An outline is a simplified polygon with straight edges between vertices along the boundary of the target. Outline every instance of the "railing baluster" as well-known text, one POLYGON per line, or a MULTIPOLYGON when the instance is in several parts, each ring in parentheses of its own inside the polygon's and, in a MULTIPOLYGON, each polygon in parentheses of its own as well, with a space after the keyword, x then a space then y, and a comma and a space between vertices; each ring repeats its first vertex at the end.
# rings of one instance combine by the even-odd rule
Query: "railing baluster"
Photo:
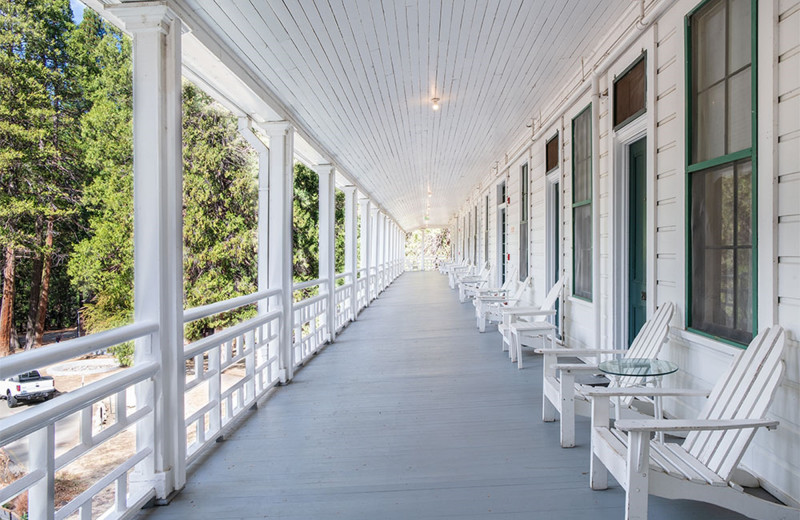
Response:
POLYGON ((54 464, 55 442, 55 423, 50 423, 28 436, 28 445, 30 466, 29 471, 42 470, 46 473, 38 482, 29 488, 28 503, 29 501, 28 520, 51 520, 54 515, 54 485, 55 469, 54 464))
POLYGON ((221 345, 208 351, 208 371, 213 374, 208 381, 208 397, 210 402, 216 403, 209 413, 209 433, 208 438, 214 437, 221 428, 221 409, 222 405, 221 398, 221 376, 220 351, 223 347, 221 345))

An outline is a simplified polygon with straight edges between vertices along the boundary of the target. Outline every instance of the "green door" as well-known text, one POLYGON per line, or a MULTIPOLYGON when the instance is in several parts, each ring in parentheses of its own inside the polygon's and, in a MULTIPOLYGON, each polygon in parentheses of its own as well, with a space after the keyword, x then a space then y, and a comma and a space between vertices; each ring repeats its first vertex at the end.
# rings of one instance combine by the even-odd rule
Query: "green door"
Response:
POLYGON ((631 344, 646 320, 646 168, 646 137, 630 145, 629 150, 629 221, 628 226, 629 234, 629 290, 628 345, 631 344))

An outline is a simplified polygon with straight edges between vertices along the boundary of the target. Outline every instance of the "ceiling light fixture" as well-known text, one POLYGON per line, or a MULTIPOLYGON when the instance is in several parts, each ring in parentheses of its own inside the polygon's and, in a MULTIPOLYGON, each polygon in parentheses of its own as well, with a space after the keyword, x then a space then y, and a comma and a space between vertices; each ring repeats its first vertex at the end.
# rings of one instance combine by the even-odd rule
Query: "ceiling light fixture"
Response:
POLYGON ((435 111, 439 110, 440 106, 439 104, 440 98, 432 98, 432 104, 433 102, 432 109, 435 111))

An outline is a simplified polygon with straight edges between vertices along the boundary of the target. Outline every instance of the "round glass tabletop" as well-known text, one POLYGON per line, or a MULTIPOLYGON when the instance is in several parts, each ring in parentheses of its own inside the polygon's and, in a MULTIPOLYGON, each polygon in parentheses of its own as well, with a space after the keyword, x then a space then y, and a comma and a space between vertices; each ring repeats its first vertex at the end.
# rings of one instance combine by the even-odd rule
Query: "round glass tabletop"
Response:
POLYGON ((678 365, 670 361, 656 359, 642 358, 620 358, 601 362, 598 366, 599 370, 608 374, 622 376, 657 377, 673 373, 678 370, 678 365))

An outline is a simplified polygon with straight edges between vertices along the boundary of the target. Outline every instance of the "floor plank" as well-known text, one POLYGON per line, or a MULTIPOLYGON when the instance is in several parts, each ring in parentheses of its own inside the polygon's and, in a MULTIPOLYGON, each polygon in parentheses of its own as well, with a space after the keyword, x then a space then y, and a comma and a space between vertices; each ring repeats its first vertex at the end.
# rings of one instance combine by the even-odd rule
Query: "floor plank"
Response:
MULTIPOLYGON (((408 272, 400 277, 326 348, 248 420, 191 469, 186 487, 169 506, 146 510, 138 517, 149 520, 186 518, 393 519, 491 518, 508 519, 552 518, 556 519, 623 518, 624 492, 614 483, 607 491, 591 491, 588 486, 589 448, 588 419, 577 418, 577 448, 559 449, 558 424, 541 422, 541 359, 526 353, 526 369, 518 370, 500 349, 500 336, 492 329, 478 334, 471 304, 458 304, 457 294, 448 288, 446 278, 436 273, 408 272)), ((650 519, 742 518, 705 504, 651 498, 650 519)))

